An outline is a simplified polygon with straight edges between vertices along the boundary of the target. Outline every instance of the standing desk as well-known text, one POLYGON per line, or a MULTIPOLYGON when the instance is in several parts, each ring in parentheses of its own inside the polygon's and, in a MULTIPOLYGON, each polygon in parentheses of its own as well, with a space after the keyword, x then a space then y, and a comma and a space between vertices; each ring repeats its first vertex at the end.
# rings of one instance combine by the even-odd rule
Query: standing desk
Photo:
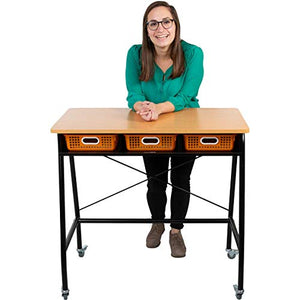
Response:
MULTIPOLYGON (((227 256, 232 259, 238 254, 238 283, 234 286, 236 298, 241 299, 244 292, 243 284, 244 278, 244 253, 245 179, 245 133, 249 133, 249 129, 238 109, 226 108, 189 108, 181 111, 161 115, 157 121, 146 122, 134 112, 126 108, 75 108, 68 110, 55 124, 51 129, 51 133, 57 133, 58 139, 59 185, 60 219, 61 267, 62 277, 62 295, 66 300, 69 294, 67 274, 67 249, 76 230, 77 237, 77 250, 80 257, 84 256, 87 246, 82 246, 81 224, 88 223, 151 223, 158 222, 169 223, 173 222, 194 223, 222 223, 227 224, 227 239, 226 246, 227 256), (227 211, 228 218, 204 218, 177 220, 166 219, 160 220, 133 218, 81 218, 80 211, 101 201, 97 201, 81 209, 79 206, 74 156, 94 156, 102 156, 145 174, 144 172, 118 161, 112 157, 121 156, 166 155, 171 156, 178 155, 209 156, 232 156, 229 202, 228 208, 223 207, 197 195, 191 194, 227 211), (80 151, 68 150, 65 138, 69 134, 82 134, 90 136, 94 134, 114 134, 118 136, 118 142, 115 151, 80 151), (170 151, 128 151, 124 139, 125 134, 155 135, 160 134, 177 134, 175 150, 170 151), (187 134, 220 135, 224 134, 235 135, 234 147, 229 151, 186 151, 184 146, 183 137, 187 134), (64 159, 67 155, 69 158, 72 184, 75 218, 67 235, 66 226, 65 208, 64 159), (238 213, 238 229, 233 217, 237 162, 239 174, 238 213), (236 241, 237 250, 232 249, 232 235, 236 241)), ((116 193, 111 196, 135 186, 141 182, 116 193)))

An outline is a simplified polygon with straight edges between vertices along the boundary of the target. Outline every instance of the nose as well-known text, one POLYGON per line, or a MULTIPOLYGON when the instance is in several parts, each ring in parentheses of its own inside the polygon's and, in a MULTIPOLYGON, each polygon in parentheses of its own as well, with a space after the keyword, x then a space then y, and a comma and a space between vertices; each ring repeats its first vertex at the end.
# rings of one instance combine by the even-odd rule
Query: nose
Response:
POLYGON ((163 31, 164 29, 161 22, 160 24, 159 22, 158 26, 157 31, 163 31))

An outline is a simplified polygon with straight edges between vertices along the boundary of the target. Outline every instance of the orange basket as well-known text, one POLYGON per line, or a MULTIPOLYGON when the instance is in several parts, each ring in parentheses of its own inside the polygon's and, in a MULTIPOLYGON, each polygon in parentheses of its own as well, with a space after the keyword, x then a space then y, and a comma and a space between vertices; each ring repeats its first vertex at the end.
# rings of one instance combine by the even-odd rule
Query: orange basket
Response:
POLYGON ((125 135, 126 146, 129 151, 172 151, 175 149, 176 143, 176 135, 125 135))
POLYGON ((65 136, 67 147, 70 151, 114 151, 117 145, 118 139, 118 135, 65 135, 65 136))
POLYGON ((235 136, 236 135, 184 135, 185 150, 190 151, 202 151, 228 151, 232 150, 234 146, 235 136))

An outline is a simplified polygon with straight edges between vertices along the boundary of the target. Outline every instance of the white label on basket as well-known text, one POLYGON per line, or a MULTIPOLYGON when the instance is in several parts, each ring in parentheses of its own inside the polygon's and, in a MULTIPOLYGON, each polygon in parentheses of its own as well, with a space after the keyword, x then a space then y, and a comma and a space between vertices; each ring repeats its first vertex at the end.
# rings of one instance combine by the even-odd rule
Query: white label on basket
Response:
POLYGON ((157 137, 143 137, 141 141, 142 144, 145 145, 158 145, 160 141, 161 140, 157 137))
POLYGON ((99 144, 99 138, 97 137, 83 137, 81 140, 81 142, 85 145, 95 145, 99 144))
POLYGON ((200 139, 200 143, 203 145, 217 145, 219 143, 219 139, 216 137, 203 137, 200 139))

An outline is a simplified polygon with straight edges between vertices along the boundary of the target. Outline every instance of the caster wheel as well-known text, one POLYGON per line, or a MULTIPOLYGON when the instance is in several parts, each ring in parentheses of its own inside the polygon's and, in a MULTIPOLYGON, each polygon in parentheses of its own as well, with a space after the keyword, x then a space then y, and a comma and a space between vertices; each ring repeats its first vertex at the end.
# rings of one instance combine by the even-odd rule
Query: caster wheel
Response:
POLYGON ((79 257, 84 257, 85 253, 86 250, 88 246, 86 245, 81 249, 77 249, 77 250, 79 257))
POLYGON ((69 299, 68 298, 69 292, 69 290, 63 290, 62 292, 62 296, 64 299, 65 300, 69 299))
POLYGON ((237 299, 242 299, 242 296, 244 292, 244 290, 238 290, 238 286, 236 285, 234 285, 234 289, 236 294, 235 295, 237 299))
POLYGON ((226 252, 227 250, 227 257, 230 259, 234 259, 238 253, 238 250, 227 249, 226 252))

